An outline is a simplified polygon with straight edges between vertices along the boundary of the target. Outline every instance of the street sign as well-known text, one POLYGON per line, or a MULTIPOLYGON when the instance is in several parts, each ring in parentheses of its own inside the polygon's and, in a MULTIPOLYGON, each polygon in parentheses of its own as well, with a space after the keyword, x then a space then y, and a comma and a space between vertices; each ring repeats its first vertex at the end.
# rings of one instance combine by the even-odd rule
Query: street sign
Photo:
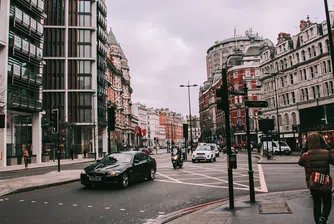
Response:
POLYGON ((268 102, 266 101, 245 101, 245 106, 254 108, 267 107, 268 107, 268 102))

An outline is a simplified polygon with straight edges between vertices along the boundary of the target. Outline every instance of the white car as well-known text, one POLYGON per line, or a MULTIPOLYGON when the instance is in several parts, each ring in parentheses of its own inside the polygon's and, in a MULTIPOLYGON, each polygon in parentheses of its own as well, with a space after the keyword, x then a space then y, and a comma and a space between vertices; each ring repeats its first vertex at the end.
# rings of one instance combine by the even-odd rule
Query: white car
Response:
POLYGON ((216 161, 216 155, 214 147, 209 145, 199 145, 193 153, 192 156, 192 162, 195 163, 193 162, 203 161, 207 161, 211 162, 216 161))
POLYGON ((217 144, 213 143, 204 143, 207 145, 213 146, 215 150, 216 157, 219 157, 219 150, 217 144))
POLYGON ((280 141, 280 143, 277 141, 264 141, 262 144, 264 152, 268 150, 267 147, 269 148, 269 152, 273 152, 275 155, 279 155, 280 154, 279 145, 282 145, 281 146, 281 150, 282 154, 290 155, 291 153, 291 149, 287 143, 283 141, 280 141))

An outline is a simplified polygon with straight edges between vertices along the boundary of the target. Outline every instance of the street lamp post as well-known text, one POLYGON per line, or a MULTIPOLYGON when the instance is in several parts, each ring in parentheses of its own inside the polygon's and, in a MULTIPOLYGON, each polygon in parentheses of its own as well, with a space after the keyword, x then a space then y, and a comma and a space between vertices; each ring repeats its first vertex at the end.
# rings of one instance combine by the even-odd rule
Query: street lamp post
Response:
POLYGON ((190 92, 190 87, 196 87, 199 85, 195 84, 191 85, 190 86, 189 81, 188 79, 188 84, 186 85, 180 85, 180 87, 187 87, 188 89, 188 93, 189 109, 189 114, 190 126, 189 124, 190 128, 190 147, 192 153, 193 151, 193 144, 192 129, 192 122, 191 107, 190 92))
POLYGON ((333 44, 332 39, 333 41, 332 34, 332 30, 330 18, 329 13, 327 0, 324 0, 325 10, 327 26, 329 41, 330 50, 332 65, 332 71, 334 75, 334 53, 333 44))

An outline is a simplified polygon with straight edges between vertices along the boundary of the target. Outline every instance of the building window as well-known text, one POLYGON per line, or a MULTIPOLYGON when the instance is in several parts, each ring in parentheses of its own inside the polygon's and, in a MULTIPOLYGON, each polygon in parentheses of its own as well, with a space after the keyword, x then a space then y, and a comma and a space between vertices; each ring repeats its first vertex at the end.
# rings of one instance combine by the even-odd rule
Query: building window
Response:
POLYGON ((307 74, 306 69, 303 69, 304 76, 304 80, 307 80, 307 74))
POLYGON ((289 118, 288 114, 285 114, 285 120, 286 130, 289 130, 289 118))
POLYGON ((314 77, 317 77, 318 75, 318 65, 315 65, 314 68, 314 77))
POLYGON ((279 126, 282 126, 282 116, 280 115, 278 116, 279 126))
POLYGON ((296 114, 294 111, 292 114, 292 123, 293 125, 297 125, 297 119, 296 114))
POLYGON ((331 65, 331 61, 329 60, 327 61, 328 67, 328 72, 332 72, 331 69, 332 71, 331 65))
POLYGON ((303 75, 302 70, 299 71, 300 75, 300 80, 298 81, 303 81, 303 75))
POLYGON ((286 105, 286 99, 285 95, 282 95, 283 106, 284 105, 286 105))
POLYGON ((327 68, 326 61, 323 61, 323 74, 326 74, 327 72, 327 68))
POLYGON ((284 62, 285 68, 289 67, 288 66, 287 59, 285 57, 284 62))
POLYGON ((314 71, 312 67, 308 68, 310 69, 311 78, 313 79, 315 76, 314 75, 314 71))
POLYGON ((302 90, 299 92, 301 92, 300 97, 300 101, 304 101, 305 100, 305 96, 304 89, 300 89, 302 90))
POLYGON ((285 78, 281 77, 281 87, 284 87, 284 79, 285 78))
POLYGON ((300 60, 299 53, 296 53, 297 64, 298 63, 300 63, 300 60))
POLYGON ((334 90, 333 81, 330 81, 330 93, 333 94, 334 94, 334 90))
POLYGON ((309 99, 309 95, 307 87, 305 90, 305 95, 307 102, 309 99))
POLYGON ((294 105, 296 101, 295 98, 295 92, 293 92, 291 93, 292 97, 292 102, 294 105))
POLYGON ((308 51, 309 59, 313 58, 312 57, 312 55, 311 48, 308 48, 308 51))
POLYGON ((327 81, 325 84, 324 93, 324 95, 328 96, 329 94, 330 96, 330 91, 329 86, 327 81))
POLYGON ((318 45, 319 50, 319 54, 323 54, 322 42, 321 44, 321 41, 318 45))
POLYGON ((290 102, 289 98, 289 94, 286 94, 286 102, 288 106, 290 104, 289 100, 290 102))
POLYGON ((294 66, 293 65, 292 57, 290 55, 289 57, 290 67, 294 66))
POLYGON ((304 49, 301 53, 302 53, 302 57, 303 61, 306 61, 306 57, 304 49))
POLYGON ((313 99, 316 99, 316 97, 317 99, 316 94, 317 96, 315 86, 314 86, 310 89, 312 89, 313 97, 313 99))
POLYGON ((327 51, 328 52, 330 52, 330 48, 329 41, 328 39, 324 42, 326 43, 327 51))
POLYGON ((290 82, 292 86, 294 83, 294 79, 293 74, 288 75, 290 76, 290 82))
POLYGON ((316 87, 317 91, 317 95, 319 99, 321 97, 320 90, 320 85, 317 85, 316 87))
POLYGON ((312 47, 313 56, 316 57, 316 50, 314 44, 312 47))

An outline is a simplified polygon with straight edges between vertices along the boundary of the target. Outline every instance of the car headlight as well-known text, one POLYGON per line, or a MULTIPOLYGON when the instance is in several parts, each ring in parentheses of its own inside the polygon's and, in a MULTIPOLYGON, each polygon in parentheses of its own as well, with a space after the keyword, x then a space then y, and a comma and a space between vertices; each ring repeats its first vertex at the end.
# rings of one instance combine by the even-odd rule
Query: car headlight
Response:
POLYGON ((108 175, 115 176, 117 176, 121 174, 123 172, 119 171, 110 171, 109 170, 108 175))
POLYGON ((86 174, 86 171, 84 170, 82 170, 81 174, 86 174))
POLYGON ((176 160, 178 159, 178 156, 174 156, 173 159, 176 160))

